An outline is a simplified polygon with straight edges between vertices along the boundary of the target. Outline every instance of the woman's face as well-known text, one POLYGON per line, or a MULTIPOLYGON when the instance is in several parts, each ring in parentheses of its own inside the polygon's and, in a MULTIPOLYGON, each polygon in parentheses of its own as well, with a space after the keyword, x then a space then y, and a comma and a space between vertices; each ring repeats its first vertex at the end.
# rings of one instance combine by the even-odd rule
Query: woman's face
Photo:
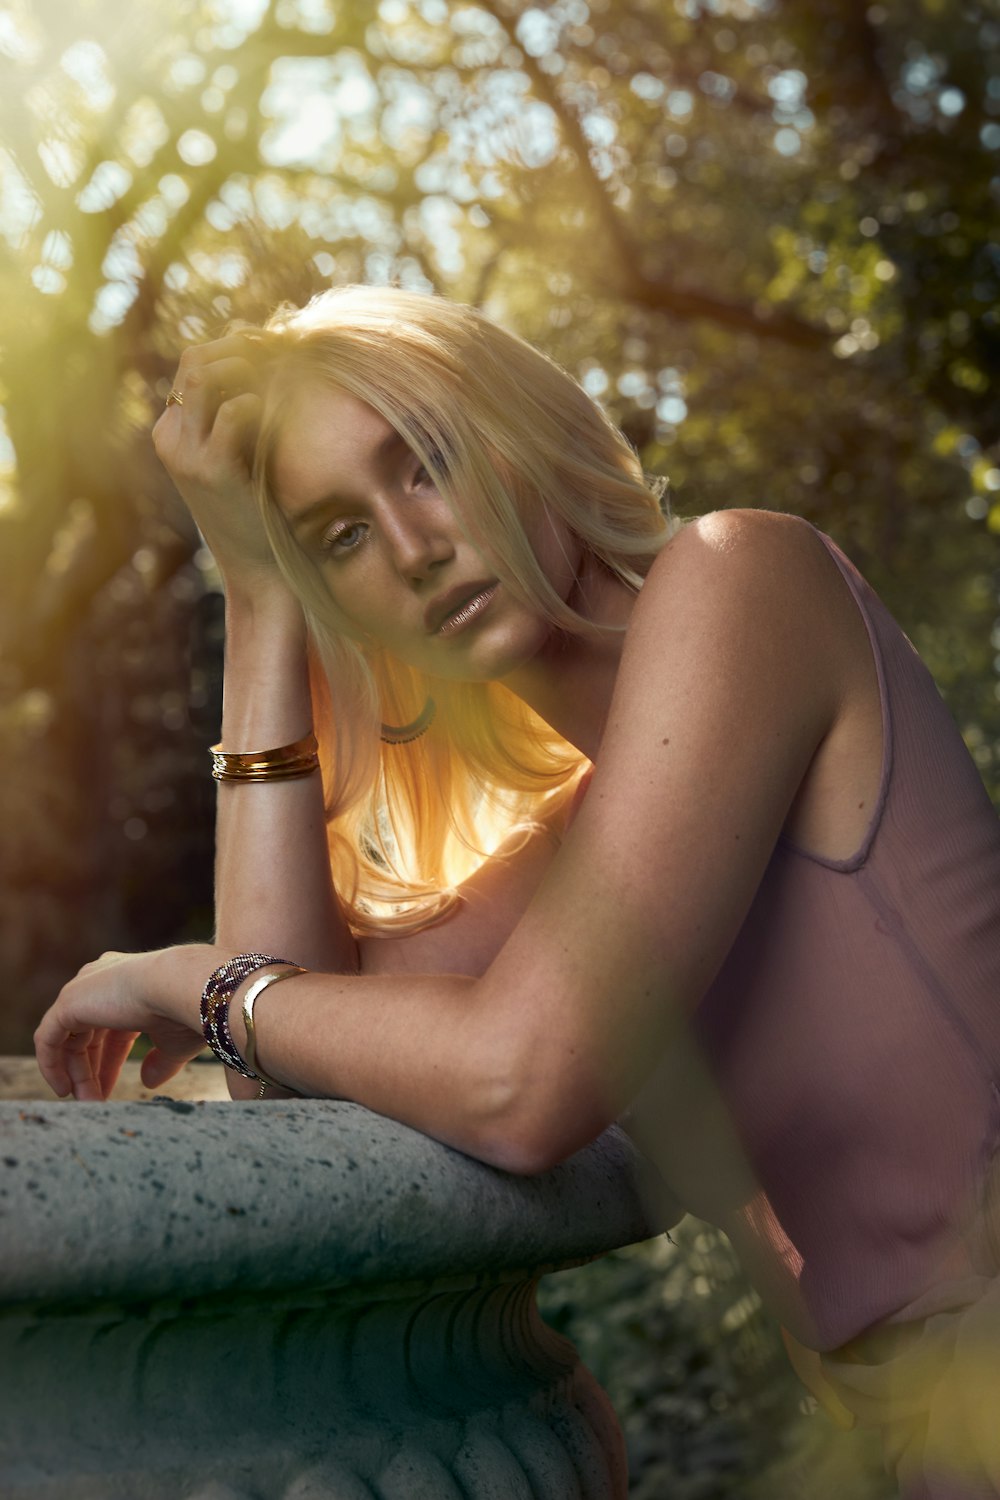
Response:
MULTIPOLYGON (((499 678, 532 660, 553 632, 549 621, 510 596, 487 557, 472 545, 420 461, 383 416, 358 398, 317 381, 302 387, 280 432, 272 466, 274 492, 302 547, 319 563, 331 597, 361 642, 381 646, 402 661, 436 676, 471 681, 499 678)), ((570 596, 579 560, 577 543, 547 522, 535 546, 548 577, 564 600, 570 596)))

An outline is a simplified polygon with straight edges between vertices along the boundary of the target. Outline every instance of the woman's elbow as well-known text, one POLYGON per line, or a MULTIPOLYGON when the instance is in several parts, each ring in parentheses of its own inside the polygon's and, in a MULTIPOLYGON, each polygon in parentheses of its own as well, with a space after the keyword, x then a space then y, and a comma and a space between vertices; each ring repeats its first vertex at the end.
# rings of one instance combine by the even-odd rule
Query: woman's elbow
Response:
POLYGON ((484 1149, 475 1153, 494 1166, 515 1175, 535 1176, 553 1169, 600 1135, 616 1118, 598 1061, 594 1059, 584 1037, 567 1037, 565 1028, 551 1027, 547 1037, 539 1029, 520 1026, 506 1027, 504 1037, 492 1032, 489 1051, 493 1069, 490 1089, 480 1090, 480 1099, 490 1097, 490 1107, 480 1115, 479 1123, 484 1149), (559 1043, 553 1044, 553 1034, 559 1033, 559 1043))
POLYGON ((558 1166, 599 1136, 613 1121, 615 1115, 593 1100, 584 1100, 578 1092, 565 1096, 554 1090, 541 1104, 512 1113, 492 1132, 485 1161, 513 1175, 538 1176, 558 1166))

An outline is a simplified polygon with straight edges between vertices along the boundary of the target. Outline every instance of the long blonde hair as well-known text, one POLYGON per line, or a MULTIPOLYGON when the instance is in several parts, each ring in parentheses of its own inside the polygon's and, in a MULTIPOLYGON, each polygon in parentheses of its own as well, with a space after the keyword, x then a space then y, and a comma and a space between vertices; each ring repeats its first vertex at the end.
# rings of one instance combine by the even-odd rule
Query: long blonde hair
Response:
POLYGON ((435 679, 349 637, 327 590, 321 566, 297 541, 273 491, 272 463, 283 420, 305 382, 325 384, 369 403, 402 435, 453 507, 458 522, 512 594, 572 635, 596 629, 562 600, 538 564, 525 523, 542 506, 571 531, 610 572, 635 591, 673 528, 658 482, 647 482, 632 447, 579 385, 550 359, 473 309, 431 294, 347 285, 317 297, 303 309, 280 308, 261 329, 251 331, 265 372, 264 405, 254 461, 255 482, 265 526, 280 569, 304 607, 311 643, 312 681, 325 784, 330 850, 335 885, 352 927, 359 933, 416 930, 441 916, 455 900, 454 888, 515 828, 530 829, 544 810, 573 791, 587 760, 500 682, 454 682, 435 679), (405 746, 381 742, 380 724, 409 724, 431 696, 438 709, 430 731, 405 746))

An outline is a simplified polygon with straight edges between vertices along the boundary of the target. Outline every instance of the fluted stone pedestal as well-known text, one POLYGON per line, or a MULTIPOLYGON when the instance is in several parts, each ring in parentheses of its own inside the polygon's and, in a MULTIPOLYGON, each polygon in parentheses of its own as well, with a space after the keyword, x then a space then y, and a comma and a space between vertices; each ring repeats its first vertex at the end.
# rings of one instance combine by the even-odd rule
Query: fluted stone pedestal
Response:
POLYGON ((7 1500, 556 1500, 624 1500, 627 1482, 622 1436, 606 1398, 569 1344, 541 1322, 533 1296, 538 1277, 666 1229, 680 1215, 624 1134, 615 1128, 568 1162, 538 1178, 511 1177, 356 1105, 330 1101, 196 1102, 176 1100, 141 1103, 0 1102, 0 1494, 7 1500))

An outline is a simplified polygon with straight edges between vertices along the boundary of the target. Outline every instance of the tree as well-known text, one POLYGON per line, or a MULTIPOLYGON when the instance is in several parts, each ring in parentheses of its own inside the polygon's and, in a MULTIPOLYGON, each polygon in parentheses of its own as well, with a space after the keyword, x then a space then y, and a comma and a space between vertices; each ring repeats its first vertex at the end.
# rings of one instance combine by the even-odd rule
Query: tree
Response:
MULTIPOLYGON (((931 664, 994 791, 1000 714, 992 665, 1000 491, 995 405, 1000 250, 990 215, 1000 190, 999 25, 981 4, 860 4, 855 0, 563 0, 538 8, 513 0, 381 0, 336 7, 324 0, 191 0, 168 11, 141 3, 123 14, 98 0, 70 16, 52 0, 3 15, 0 279, 3 297, 3 732, 10 762, 51 790, 10 797, 8 865, 27 906, 75 891, 79 931, 49 965, 43 989, 94 945, 142 933, 157 942, 184 928, 184 891, 164 903, 165 864, 203 909, 208 898, 208 799, 183 714, 187 620, 212 574, 147 442, 180 345, 336 280, 394 280, 476 301, 549 350, 613 409, 651 469, 669 471, 681 510, 750 503, 797 510, 837 535, 882 592, 931 664), (171 819, 172 839, 143 839, 158 800, 184 793, 196 820, 171 819)), ((3 941, 17 958, 23 1019, 41 1007, 37 945, 42 930, 19 908, 3 941)))

